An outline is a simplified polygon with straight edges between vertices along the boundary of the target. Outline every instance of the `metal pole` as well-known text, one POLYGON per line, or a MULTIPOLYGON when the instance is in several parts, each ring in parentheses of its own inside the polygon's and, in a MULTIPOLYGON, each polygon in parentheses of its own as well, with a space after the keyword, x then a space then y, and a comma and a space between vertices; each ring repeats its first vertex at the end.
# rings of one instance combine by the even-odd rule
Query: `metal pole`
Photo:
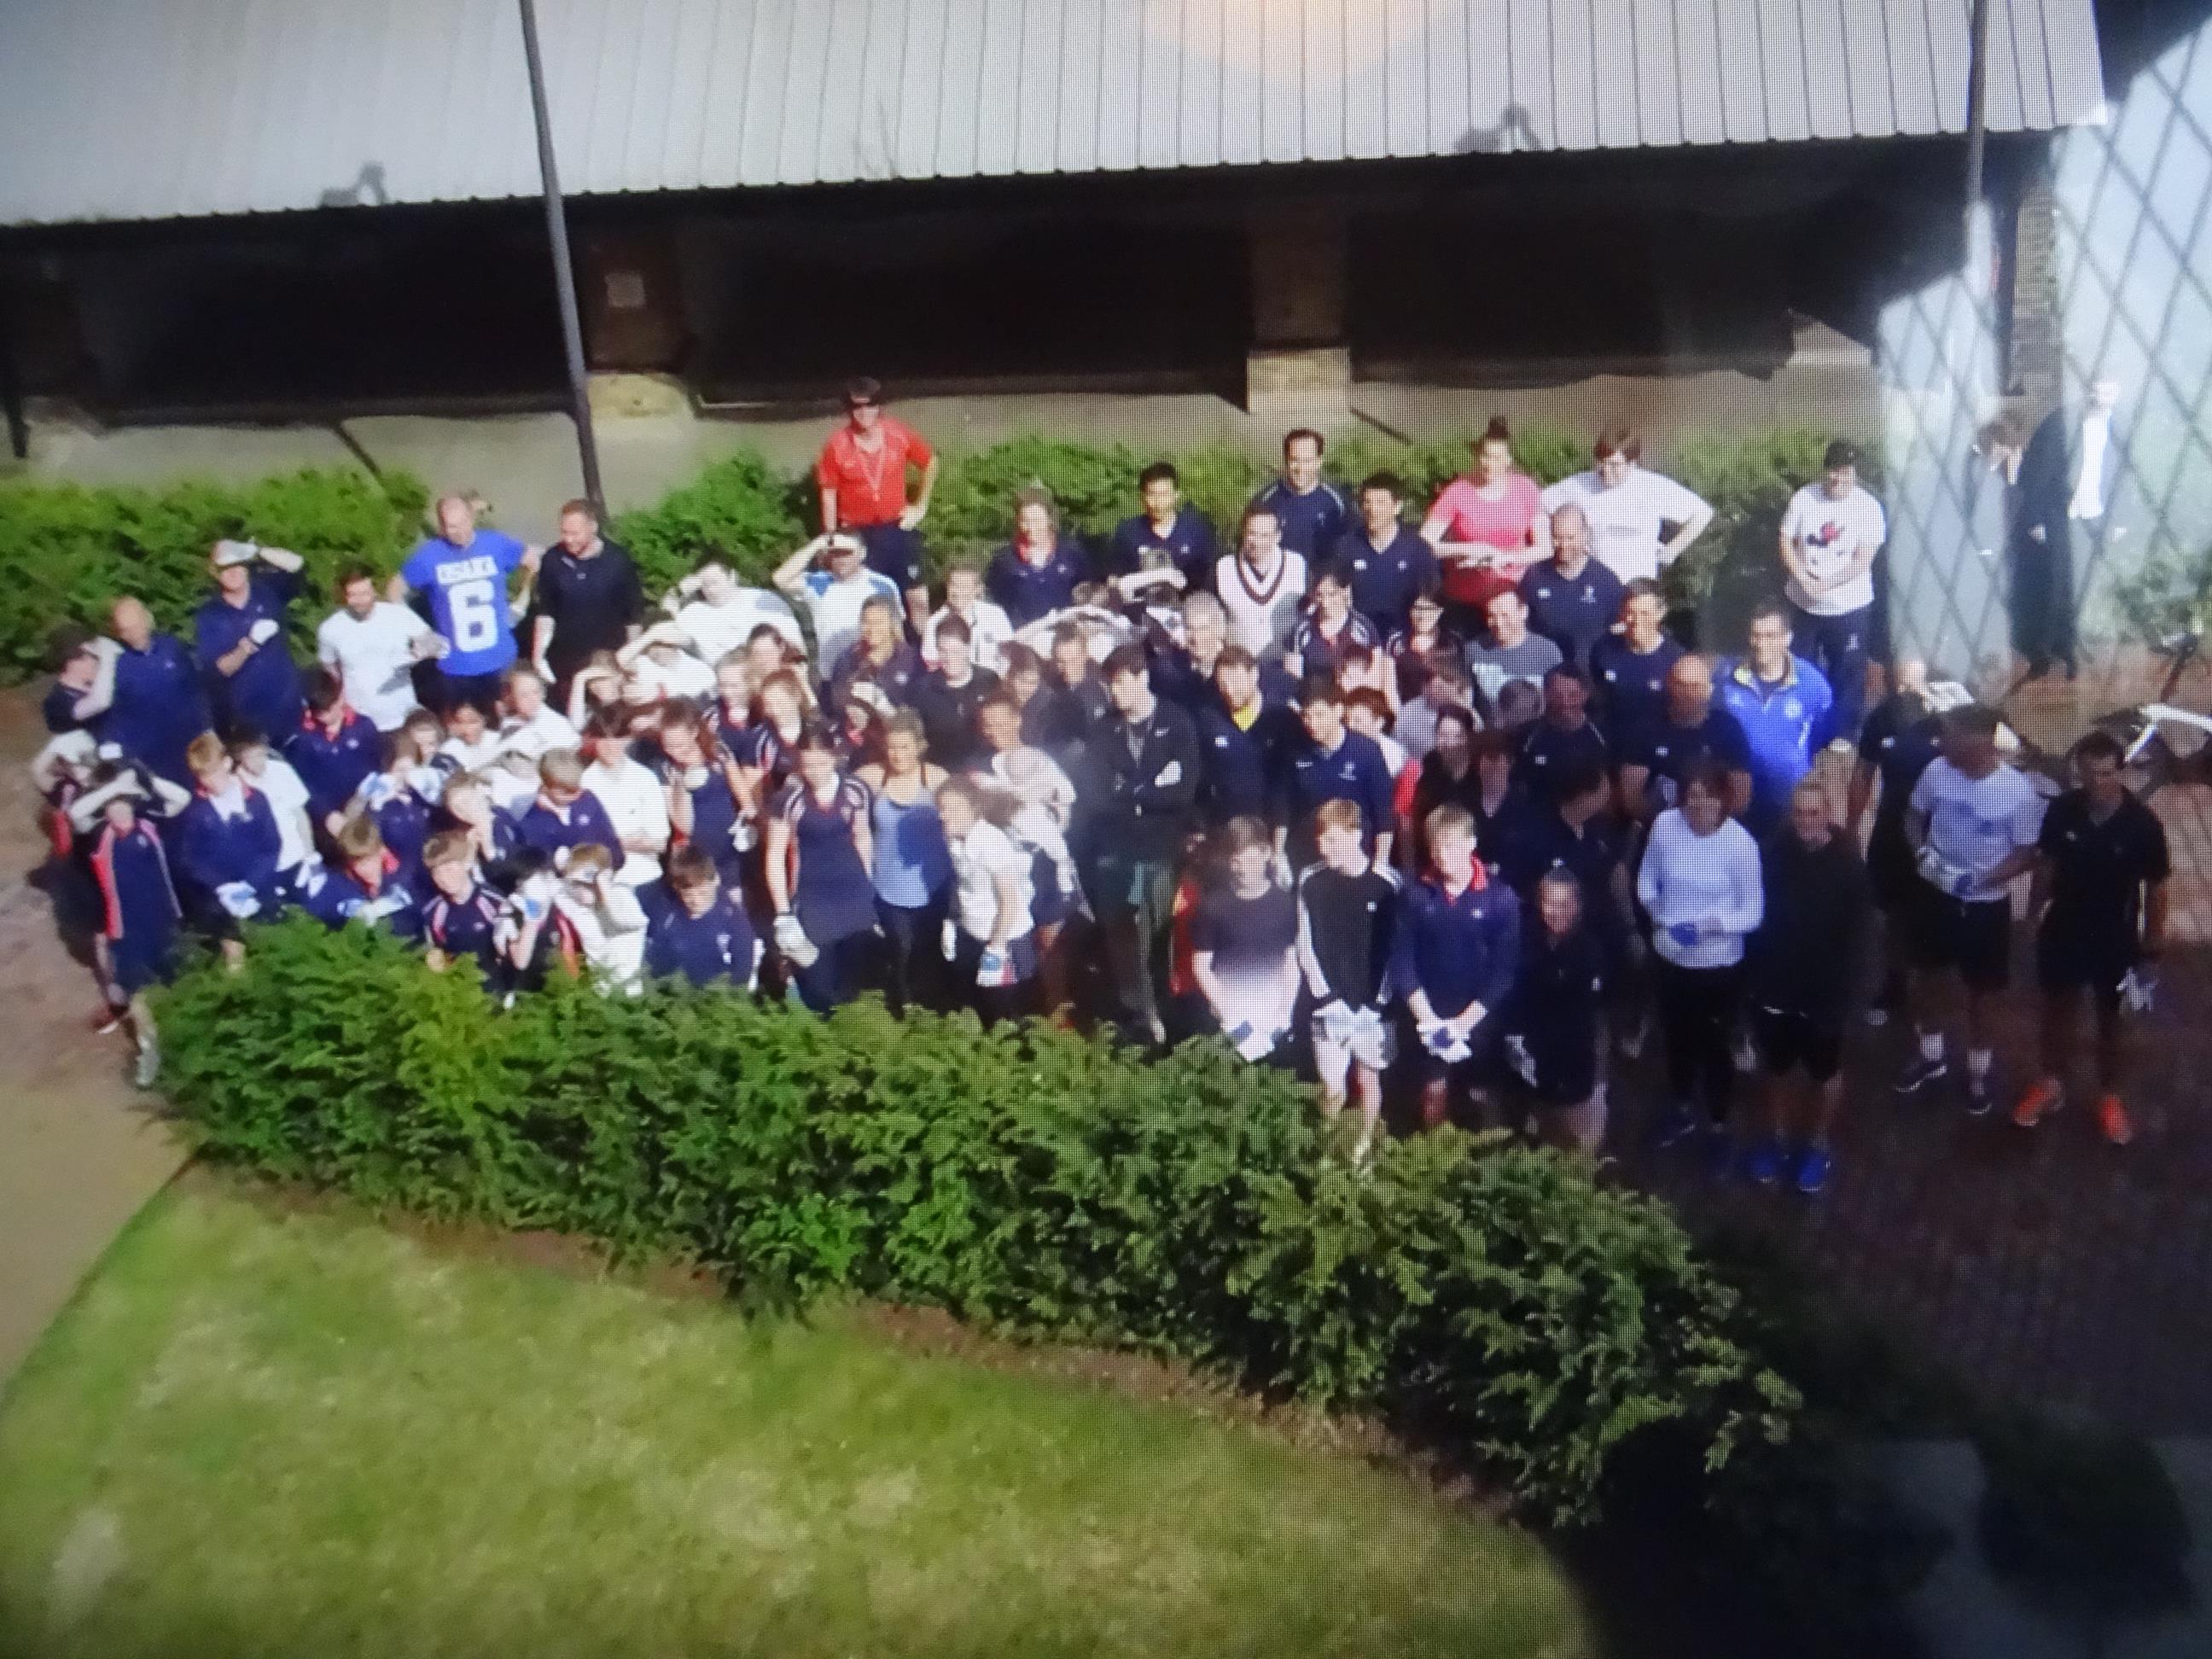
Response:
POLYGON ((1967 92, 1967 142, 1964 208, 1969 218, 1982 201, 1986 122, 1985 90, 1989 29, 1989 0, 1972 0, 1969 75, 1967 92))
POLYGON ((562 198, 559 183, 532 0, 518 0, 533 111, 547 222, 565 349, 568 375, 586 495, 604 513, 605 501, 588 395, 588 386, 562 198))

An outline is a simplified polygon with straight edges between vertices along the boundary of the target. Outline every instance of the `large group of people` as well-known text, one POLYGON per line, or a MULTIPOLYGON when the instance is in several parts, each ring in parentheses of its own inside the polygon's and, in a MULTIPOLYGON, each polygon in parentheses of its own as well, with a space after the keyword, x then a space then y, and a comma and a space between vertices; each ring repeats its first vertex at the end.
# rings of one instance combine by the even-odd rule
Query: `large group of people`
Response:
POLYGON ((1165 462, 1145 469, 1131 514, 1095 547, 1063 526, 1042 488, 1011 501, 1007 544, 933 581, 924 538, 937 457, 861 380, 816 468, 823 529, 755 587, 716 550, 656 603, 588 501, 566 503, 552 546, 525 545, 452 495, 395 574, 342 569, 307 665, 291 651, 302 560, 282 548, 219 541, 190 643, 159 631, 138 599, 118 598, 106 634, 68 640, 44 708, 53 738, 37 762, 63 858, 93 892, 105 1020, 131 1029, 148 1084, 160 1054, 144 997, 192 933, 239 959, 245 923, 293 908, 414 940, 436 971, 472 960, 493 996, 525 997, 550 973, 588 974, 615 994, 667 976, 792 997, 818 1012, 870 992, 908 1006, 1107 1023, 1140 1044, 1214 1032, 1249 1061, 1309 1067, 1363 1162, 1393 1088, 1428 1122, 1510 1121, 1584 1152, 1603 1143, 1612 1055, 1659 1044, 1668 1098, 1658 1140, 1695 1143, 1716 1169, 1816 1191, 1828 1180, 1844 1044, 1879 915, 1890 973, 1868 1017, 1917 1022, 1902 1092, 1927 1093, 1953 1074, 1945 1026, 1957 984, 1966 1109, 1992 1103, 1991 1000, 2006 989, 2014 883, 2030 879, 2045 1045, 2014 1115, 2033 1126, 2063 1102, 2079 996, 2094 1001, 2099 1127, 2122 1142, 2120 1009, 2148 1000, 2164 930, 2166 851, 2157 819, 2126 793, 2112 744, 2083 740, 2081 787, 2049 805, 2000 757, 1988 709, 1934 707, 1918 665, 1893 664, 1887 695, 1862 719, 1881 513, 1840 442, 1781 520, 1775 599, 1757 606, 1740 651, 1710 656, 1671 638, 1659 578, 1712 519, 1694 492, 1643 465, 1635 433, 1604 432, 1588 471, 1540 490, 1492 421, 1463 475, 1410 518, 1402 481, 1379 471, 1344 491, 1323 477, 1323 435, 1290 432, 1280 470, 1220 541, 1165 462), (1840 823, 1815 763, 1830 746, 1857 754, 1840 823), (1765 1073, 1755 1104, 1735 1109, 1744 1070, 1765 1073))

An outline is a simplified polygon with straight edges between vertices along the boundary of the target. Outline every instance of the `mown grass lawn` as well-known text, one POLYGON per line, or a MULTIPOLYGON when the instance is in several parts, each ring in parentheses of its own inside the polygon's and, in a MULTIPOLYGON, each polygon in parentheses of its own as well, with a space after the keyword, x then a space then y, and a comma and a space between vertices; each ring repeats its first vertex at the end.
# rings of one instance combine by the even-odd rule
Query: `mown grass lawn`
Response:
POLYGON ((744 1319, 726 1306, 431 1248, 350 1216, 273 1212, 204 1182, 166 1194, 132 1227, 0 1401, 0 1653, 59 1656, 769 1656, 1330 1655, 1577 1656, 1594 1651, 1569 1589, 1532 1540, 1458 1511, 1407 1479, 1232 1423, 1077 1382, 912 1352, 843 1316, 812 1323, 744 1319))

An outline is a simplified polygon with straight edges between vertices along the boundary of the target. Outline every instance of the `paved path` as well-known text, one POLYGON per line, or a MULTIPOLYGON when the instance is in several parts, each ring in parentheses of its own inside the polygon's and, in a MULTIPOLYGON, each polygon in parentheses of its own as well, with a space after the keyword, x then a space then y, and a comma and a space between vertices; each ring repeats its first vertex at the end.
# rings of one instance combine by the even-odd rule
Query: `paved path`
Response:
POLYGON ((118 1231, 183 1164, 184 1151, 126 1079, 130 1043, 123 1035, 97 1036, 88 1022, 98 1000, 91 975, 61 944, 48 897, 28 880, 46 854, 33 819, 35 800, 23 763, 43 740, 29 699, 13 691, 0 699, 0 1010, 5 1010, 0 1030, 0 1386, 9 1376, 118 1231))

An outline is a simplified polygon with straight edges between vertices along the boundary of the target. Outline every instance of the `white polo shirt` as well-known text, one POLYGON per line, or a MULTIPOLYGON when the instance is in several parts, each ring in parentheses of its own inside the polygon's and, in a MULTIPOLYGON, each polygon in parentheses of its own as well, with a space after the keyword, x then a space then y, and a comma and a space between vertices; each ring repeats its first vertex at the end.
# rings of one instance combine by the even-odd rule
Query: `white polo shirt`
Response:
POLYGON ((398 729, 417 702, 411 678, 414 640, 433 630, 410 610, 393 602, 379 601, 364 619, 343 608, 325 619, 317 629, 318 659, 339 674, 347 702, 383 732, 398 729))
POLYGON ((1596 470, 1577 472, 1543 490, 1541 502, 1547 513, 1566 505, 1579 506, 1589 523, 1591 555, 1607 566, 1622 581, 1657 577, 1666 524, 1683 525, 1709 508, 1703 498, 1670 477, 1634 465, 1620 483, 1607 488, 1596 470))

